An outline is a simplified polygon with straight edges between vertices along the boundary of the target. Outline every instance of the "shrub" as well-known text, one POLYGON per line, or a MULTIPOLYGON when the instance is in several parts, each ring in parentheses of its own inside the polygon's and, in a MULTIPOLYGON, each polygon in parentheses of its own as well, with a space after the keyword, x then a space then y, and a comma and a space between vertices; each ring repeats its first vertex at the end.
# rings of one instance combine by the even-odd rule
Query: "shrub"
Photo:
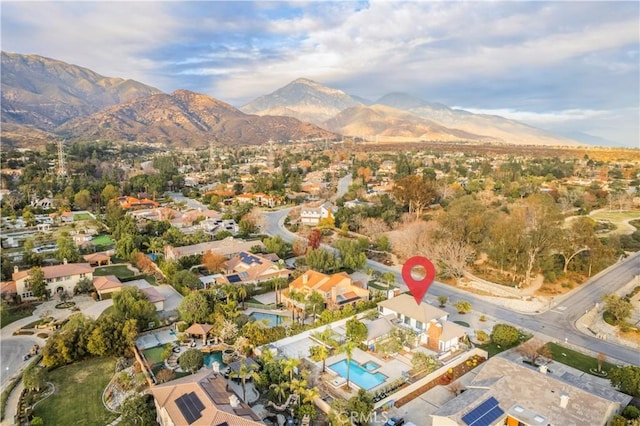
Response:
POLYGON ((495 343, 502 346, 508 347, 513 345, 519 341, 519 334, 518 329, 512 326, 505 324, 496 324, 493 328, 491 336, 491 340, 495 343))
POLYGON ((484 331, 480 330, 476 330, 476 337, 478 341, 483 342, 487 341, 489 338, 488 334, 484 331))
POLYGON ((622 415, 624 417, 631 420, 636 419, 640 417, 640 409, 634 406, 630 405, 623 410, 622 415))

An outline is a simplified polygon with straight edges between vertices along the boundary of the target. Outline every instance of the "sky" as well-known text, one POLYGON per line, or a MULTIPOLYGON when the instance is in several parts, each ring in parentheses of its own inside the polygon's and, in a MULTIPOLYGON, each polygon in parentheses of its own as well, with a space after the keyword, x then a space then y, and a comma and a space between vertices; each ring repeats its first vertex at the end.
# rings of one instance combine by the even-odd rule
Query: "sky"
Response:
POLYGON ((405 92, 425 100, 480 113, 496 114, 567 135, 590 138, 619 146, 640 147, 640 2, 634 1, 505 1, 346 1, 342 2, 282 1, 144 1, 140 2, 90 1, 1 1, 1 50, 24 54, 36 54, 88 68, 104 76, 134 79, 169 93, 180 88, 206 94, 238 107, 302 77, 374 101, 390 92, 405 92))

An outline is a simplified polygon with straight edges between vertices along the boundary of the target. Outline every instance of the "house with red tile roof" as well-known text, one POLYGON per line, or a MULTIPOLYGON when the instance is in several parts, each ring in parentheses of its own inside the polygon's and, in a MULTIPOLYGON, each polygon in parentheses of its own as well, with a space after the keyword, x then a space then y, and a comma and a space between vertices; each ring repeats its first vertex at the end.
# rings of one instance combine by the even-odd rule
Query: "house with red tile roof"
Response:
MULTIPOLYGON (((41 268, 44 274, 47 289, 50 294, 54 294, 61 291, 65 291, 72 295, 75 287, 80 280, 84 278, 91 280, 93 279, 93 268, 87 263, 65 263, 59 265, 43 267, 41 268)), ((24 300, 31 300, 35 299, 31 290, 29 281, 30 275, 30 270, 19 271, 16 267, 11 279, 16 282, 16 293, 24 300)))
POLYGON ((359 301, 365 301, 369 300, 369 290, 355 284, 352 279, 348 274, 343 272, 331 275, 309 270, 290 283, 288 288, 282 290, 282 301, 289 309, 300 309, 304 310, 304 304, 293 298, 293 294, 300 293, 306 296, 310 295, 314 292, 321 294, 325 302, 327 309, 333 310, 340 309, 348 305, 353 305, 359 301))
POLYGON ((121 291, 123 286, 120 280, 116 276, 112 275, 105 276, 98 276, 93 278, 93 285, 97 293, 100 300, 108 299, 112 298, 114 293, 121 291))

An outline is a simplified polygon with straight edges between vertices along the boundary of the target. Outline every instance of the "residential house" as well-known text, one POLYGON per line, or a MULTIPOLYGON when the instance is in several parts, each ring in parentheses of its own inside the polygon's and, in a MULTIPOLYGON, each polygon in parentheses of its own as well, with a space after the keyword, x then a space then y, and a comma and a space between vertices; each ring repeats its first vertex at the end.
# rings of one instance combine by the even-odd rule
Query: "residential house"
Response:
POLYGON ((576 375, 566 372, 561 375, 552 374, 545 368, 537 369, 521 363, 498 356, 491 358, 478 367, 478 373, 466 387, 466 391, 438 408, 431 415, 433 425, 452 426, 462 425, 473 426, 479 425, 538 426, 556 425, 571 426, 580 426, 584 425, 605 426, 612 417, 628 404, 632 397, 623 394, 608 386, 599 384, 596 379, 586 374, 576 375))
POLYGON ((139 199, 134 197, 128 196, 118 197, 117 200, 122 208, 126 210, 146 209, 151 208, 156 208, 160 205, 157 202, 146 198, 139 199))
POLYGON ((150 302, 155 306, 157 312, 164 310, 164 303, 166 300, 165 296, 163 295, 145 279, 136 279, 138 280, 129 281, 123 284, 130 287, 134 287, 138 288, 141 292, 147 299, 150 302))
POLYGON ((307 295, 317 292, 323 296, 327 310, 336 310, 348 305, 354 305, 359 301, 365 301, 369 300, 369 290, 355 284, 350 276, 344 272, 330 275, 311 270, 308 270, 288 285, 290 286, 282 291, 282 301, 289 309, 305 310, 304 304, 294 299, 292 293, 300 293, 307 295))
MULTIPOLYGON (((66 263, 53 266, 42 267, 46 284, 47 291, 52 294, 64 291, 72 295, 77 282, 84 278, 91 280, 93 279, 93 268, 87 263, 66 263)), ((16 266, 11 280, 15 281, 17 294, 24 300, 30 300, 35 299, 31 290, 29 281, 30 275, 30 270, 19 271, 16 266)))
POLYGON ((418 305, 410 294, 402 294, 378 303, 378 311, 383 315, 393 315, 396 319, 396 324, 409 328, 418 333, 418 344, 422 344, 434 351, 444 352, 457 349, 462 340, 466 339, 466 329, 448 320, 448 312, 422 302, 418 305))
POLYGON ((338 211, 338 207, 329 202, 326 202, 320 206, 314 207, 306 205, 301 207, 300 220, 301 224, 306 225, 313 226, 317 226, 320 221, 334 215, 338 211))
POLYGON ((83 256, 83 259, 93 267, 96 267, 106 265, 110 265, 111 259, 111 255, 107 252, 98 252, 89 254, 83 256))
POLYGON ((244 402, 231 390, 222 376, 206 370, 198 373, 157 385, 151 388, 156 408, 158 423, 162 426, 183 426, 187 425, 208 426, 255 426, 264 425, 248 405, 244 402))
POLYGON ((260 240, 252 241, 247 241, 239 239, 235 239, 231 236, 222 240, 202 243, 187 246, 175 247, 168 245, 165 248, 165 259, 171 261, 176 261, 186 256, 201 255, 209 251, 220 254, 229 258, 244 251, 249 251, 252 247, 256 246, 264 248, 263 244, 260 240))
POLYGON ((105 276, 97 276, 93 278, 93 285, 98 295, 99 300, 103 300, 112 298, 114 293, 121 291, 123 286, 120 280, 116 276, 112 275, 105 276))
POLYGON ((291 271, 280 266, 276 259, 272 260, 270 256, 265 256, 243 251, 229 260, 226 266, 227 270, 227 274, 217 278, 215 282, 219 284, 238 283, 255 283, 270 280, 276 278, 283 278, 287 279, 291 273, 291 271))

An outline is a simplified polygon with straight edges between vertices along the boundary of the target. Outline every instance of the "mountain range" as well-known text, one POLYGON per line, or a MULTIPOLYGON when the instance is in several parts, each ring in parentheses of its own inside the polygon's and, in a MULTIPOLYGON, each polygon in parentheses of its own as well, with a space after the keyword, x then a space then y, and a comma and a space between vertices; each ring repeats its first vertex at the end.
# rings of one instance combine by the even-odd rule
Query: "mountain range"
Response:
POLYGON ((104 139, 116 141, 143 142, 184 147, 204 146, 212 142, 220 144, 259 144, 270 141, 335 139, 342 136, 384 141, 459 141, 481 143, 485 142, 536 145, 575 145, 579 142, 501 117, 476 114, 425 101, 408 94, 391 93, 371 104, 362 99, 308 79, 300 78, 275 91, 238 108, 206 95, 179 89, 170 94, 136 81, 102 76, 86 68, 39 56, 2 52, 2 144, 21 145, 63 138, 73 140, 87 140, 104 139))

